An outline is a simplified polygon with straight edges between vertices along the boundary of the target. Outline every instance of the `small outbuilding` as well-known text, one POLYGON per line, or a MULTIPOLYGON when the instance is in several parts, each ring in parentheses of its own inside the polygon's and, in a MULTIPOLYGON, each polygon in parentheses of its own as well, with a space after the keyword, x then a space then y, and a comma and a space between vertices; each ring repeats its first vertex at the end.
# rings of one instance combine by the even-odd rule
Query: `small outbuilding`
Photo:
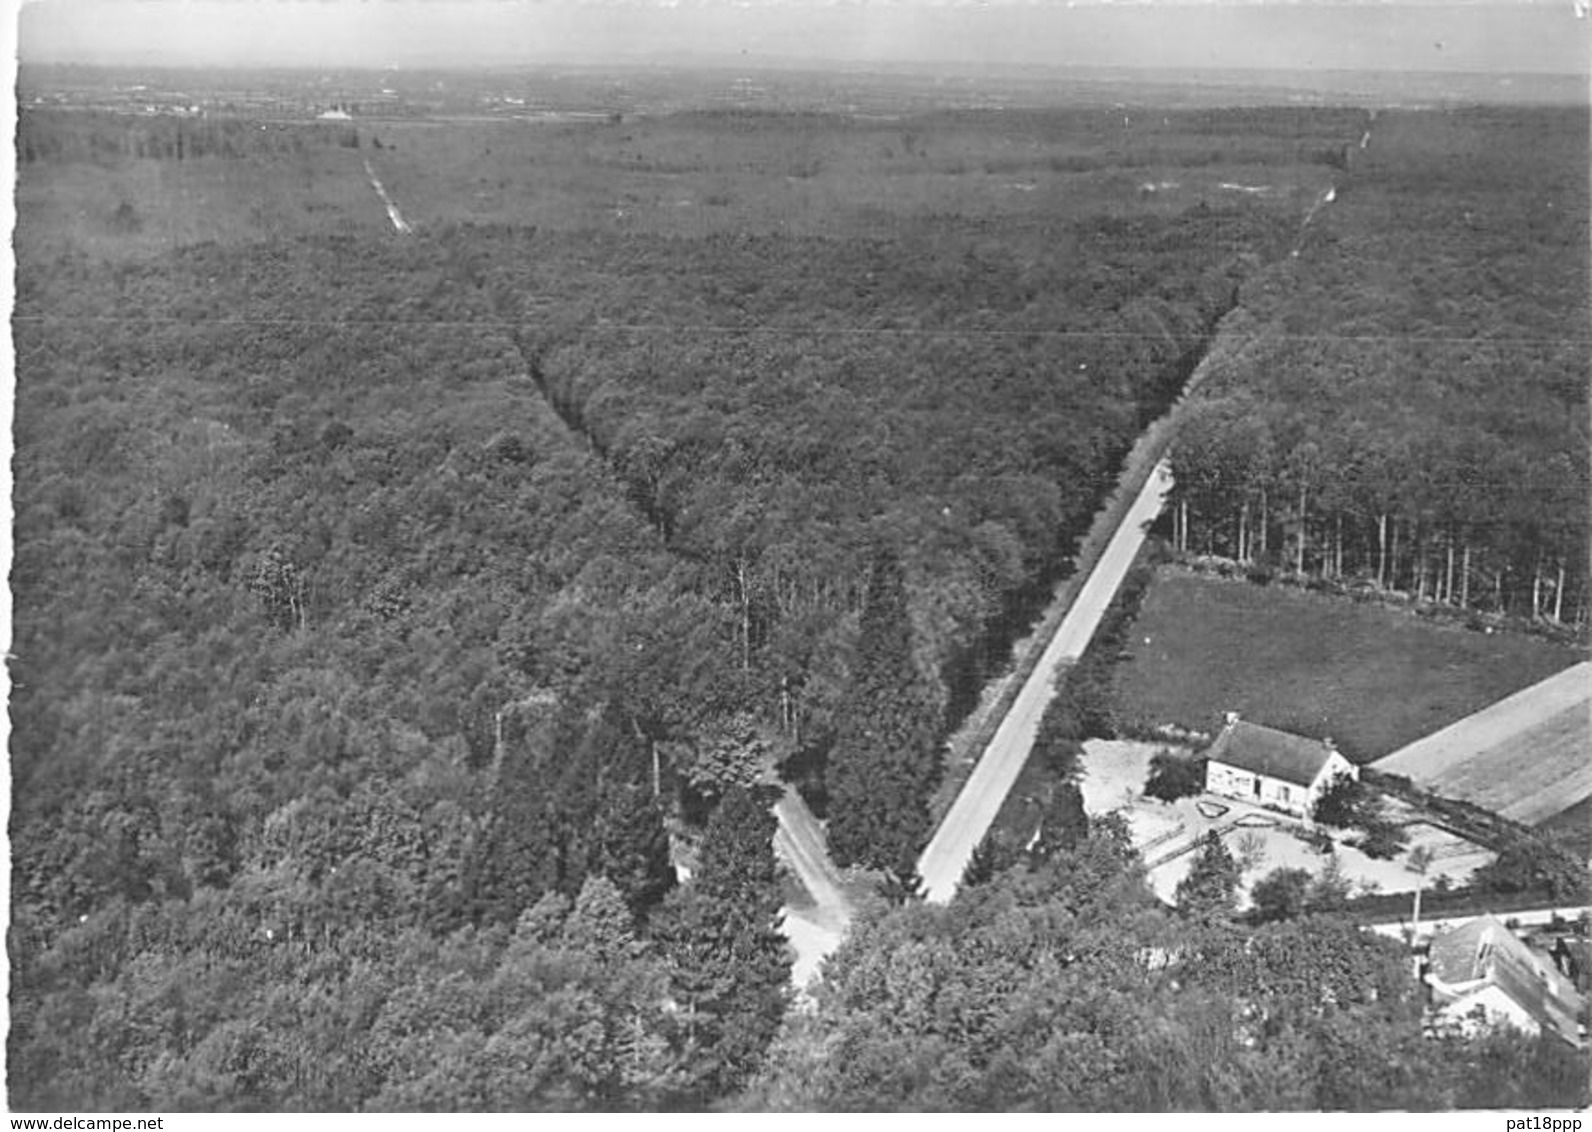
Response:
POLYGON ((1504 1024, 1530 1035, 1549 1033, 1579 1048, 1585 1041, 1579 1021, 1586 1003, 1549 957, 1531 949, 1493 915, 1483 915, 1433 937, 1423 972, 1433 1014, 1469 1033, 1504 1024))
POLYGON ((1229 713, 1227 723, 1207 752, 1206 791, 1304 817, 1309 817, 1318 798, 1338 775, 1358 779, 1358 768, 1334 748, 1330 740, 1317 740, 1243 721, 1234 713, 1229 713))

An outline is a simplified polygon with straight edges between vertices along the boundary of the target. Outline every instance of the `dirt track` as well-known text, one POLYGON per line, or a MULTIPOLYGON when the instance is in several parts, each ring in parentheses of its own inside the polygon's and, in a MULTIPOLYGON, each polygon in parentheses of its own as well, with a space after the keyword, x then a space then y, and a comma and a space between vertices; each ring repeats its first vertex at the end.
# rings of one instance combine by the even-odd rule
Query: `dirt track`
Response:
POLYGON ((774 851, 796 876, 812 900, 812 907, 785 907, 781 928, 796 954, 791 980, 800 989, 815 980, 823 960, 838 947, 855 912, 840 877, 826 851, 822 828, 795 789, 787 786, 784 795, 773 809, 779 824, 774 839, 774 851))
POLYGON ((364 163, 364 167, 371 184, 381 201, 393 226, 400 234, 407 235, 412 234, 413 229, 402 216, 396 204, 378 178, 368 158, 364 163))

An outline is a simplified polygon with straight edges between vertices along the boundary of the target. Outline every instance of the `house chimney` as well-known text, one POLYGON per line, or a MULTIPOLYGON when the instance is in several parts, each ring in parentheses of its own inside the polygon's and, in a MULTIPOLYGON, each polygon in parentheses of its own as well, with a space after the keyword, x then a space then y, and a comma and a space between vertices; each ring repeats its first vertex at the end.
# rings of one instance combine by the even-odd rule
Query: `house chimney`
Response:
POLYGON ((1225 713, 1225 725, 1231 726, 1240 720, 1240 712, 1230 710, 1225 713))

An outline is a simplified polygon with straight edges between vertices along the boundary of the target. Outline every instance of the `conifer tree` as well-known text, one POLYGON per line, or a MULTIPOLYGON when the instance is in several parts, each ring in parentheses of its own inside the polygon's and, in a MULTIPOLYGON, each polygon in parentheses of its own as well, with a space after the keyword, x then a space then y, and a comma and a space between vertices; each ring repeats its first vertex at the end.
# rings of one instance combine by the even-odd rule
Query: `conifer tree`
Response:
POLYGON ((1185 916, 1207 919, 1230 915, 1235 910, 1237 891, 1241 876, 1238 865, 1217 833, 1213 830, 1207 832, 1189 873, 1176 887, 1175 900, 1178 908, 1185 916))
POLYGON ((488 828, 471 859, 468 881, 475 918, 509 923, 550 889, 574 896, 588 877, 603 875, 619 890, 633 914, 640 917, 655 907, 673 883, 668 837, 661 812, 643 781, 644 761, 636 740, 605 714, 589 720, 567 711, 547 733, 505 755, 492 801, 488 828))
POLYGON ((1033 855, 1044 860, 1059 852, 1070 851, 1089 835, 1089 821, 1079 787, 1070 782, 1065 782, 1053 788, 1042 813, 1037 840, 1032 849, 1033 855))
POLYGON ((669 894, 653 922, 653 933, 668 958, 673 995, 679 1007, 688 1042, 697 1052, 691 1072, 704 1098, 738 1088, 756 1072, 784 1016, 790 973, 789 950, 779 928, 781 898, 772 842, 776 824, 767 800, 742 787, 732 787, 716 808, 705 833, 698 870, 691 883, 669 894))
POLYGON ((911 626, 900 562, 891 554, 882 554, 875 563, 862 618, 857 660, 851 690, 842 709, 827 772, 830 849, 837 863, 887 869, 901 875, 908 875, 929 832, 928 799, 939 777, 938 714, 930 691, 913 661, 911 626))
POLYGON ((531 757, 518 751, 513 758, 505 761, 481 838, 472 849, 465 870, 468 915, 476 921, 512 923, 557 885, 562 857, 556 818, 549 805, 545 790, 539 789, 531 757))
POLYGON ((607 876, 623 896, 631 911, 638 916, 644 915, 659 903, 675 882, 669 852, 669 840, 660 809, 643 784, 610 787, 605 793, 596 817, 594 860, 589 863, 592 873, 607 876))
POLYGON ((992 830, 975 848, 965 869, 962 884, 964 888, 988 883, 1019 860, 1021 853, 1006 843, 997 832, 992 830))
POLYGON ((599 875, 587 879, 562 925, 559 942, 566 948, 591 955, 604 962, 617 962, 632 957, 638 950, 632 915, 619 888, 606 877, 599 875))

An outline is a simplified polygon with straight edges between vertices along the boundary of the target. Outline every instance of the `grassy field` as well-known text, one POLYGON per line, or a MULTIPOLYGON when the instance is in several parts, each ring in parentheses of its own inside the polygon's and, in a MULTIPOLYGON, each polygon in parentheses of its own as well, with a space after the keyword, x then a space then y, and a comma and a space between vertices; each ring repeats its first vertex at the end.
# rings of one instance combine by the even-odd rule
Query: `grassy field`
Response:
POLYGON ((1264 186, 1265 202, 1302 213, 1332 171, 1299 159, 1295 151, 1313 144, 1309 136, 1211 161, 1209 139, 1168 129, 1105 128, 1111 116, 1097 113, 1052 129, 980 119, 947 122, 930 118, 876 124, 820 115, 766 116, 751 121, 687 115, 598 123, 487 124, 465 129, 437 123, 373 125, 385 148, 374 159, 404 213, 423 226, 464 215, 476 221, 608 227, 689 237, 722 230, 865 236, 904 218, 1052 219, 1058 216, 1176 214, 1202 201, 1219 207, 1243 196, 1225 183, 1264 186))
MULTIPOLYGON (((181 161, 145 158, 53 168, 49 177, 27 175, 18 180, 19 252, 48 259, 67 246, 110 257, 146 257, 202 242, 235 244, 297 235, 391 237, 390 225, 363 169, 368 159, 407 220, 422 234, 462 222, 665 235, 690 239, 728 232, 879 238, 906 225, 992 223, 1035 227, 1035 240, 1060 238, 1048 227, 1063 218, 1175 216, 1203 202, 1214 209, 1243 203, 1301 215, 1332 176, 1316 155, 1350 138, 1360 125, 1338 113, 1270 123, 1271 134, 1235 145, 1205 118, 1095 111, 1010 118, 998 115, 907 115, 883 122, 828 114, 721 115, 682 113, 609 120, 477 121, 360 121, 357 147, 340 144, 307 122, 262 135, 261 150, 236 158, 208 156, 181 161)), ((1218 119, 1229 135, 1247 129, 1245 119, 1218 119)))
POLYGON ((1586 713, 1584 707, 1568 710, 1521 730, 1510 742, 1481 752, 1474 758, 1438 777, 1430 787, 1438 794, 1470 800, 1525 824, 1536 825, 1592 793, 1592 765, 1588 762, 1586 713))
POLYGON ((359 150, 322 145, 301 153, 231 159, 210 156, 186 161, 132 160, 112 166, 77 164, 52 167, 48 177, 30 172, 16 180, 17 258, 28 263, 49 259, 67 247, 105 258, 148 258, 204 242, 232 245, 296 235, 383 238, 392 236, 392 229, 366 175, 359 150))
POLYGON ((1592 795, 1592 762, 1588 761, 1592 664, 1569 668, 1411 745, 1376 763, 1378 771, 1401 775, 1442 796, 1466 800, 1525 824, 1538 825, 1592 795))
POLYGON ((1115 680, 1122 720, 1148 726, 1167 722, 1214 732, 1226 710, 1236 710, 1252 721, 1334 741, 1356 763, 1370 762, 1584 658, 1572 649, 1525 636, 1481 633, 1427 622, 1407 613, 1320 595, 1164 570, 1149 589, 1115 680))

